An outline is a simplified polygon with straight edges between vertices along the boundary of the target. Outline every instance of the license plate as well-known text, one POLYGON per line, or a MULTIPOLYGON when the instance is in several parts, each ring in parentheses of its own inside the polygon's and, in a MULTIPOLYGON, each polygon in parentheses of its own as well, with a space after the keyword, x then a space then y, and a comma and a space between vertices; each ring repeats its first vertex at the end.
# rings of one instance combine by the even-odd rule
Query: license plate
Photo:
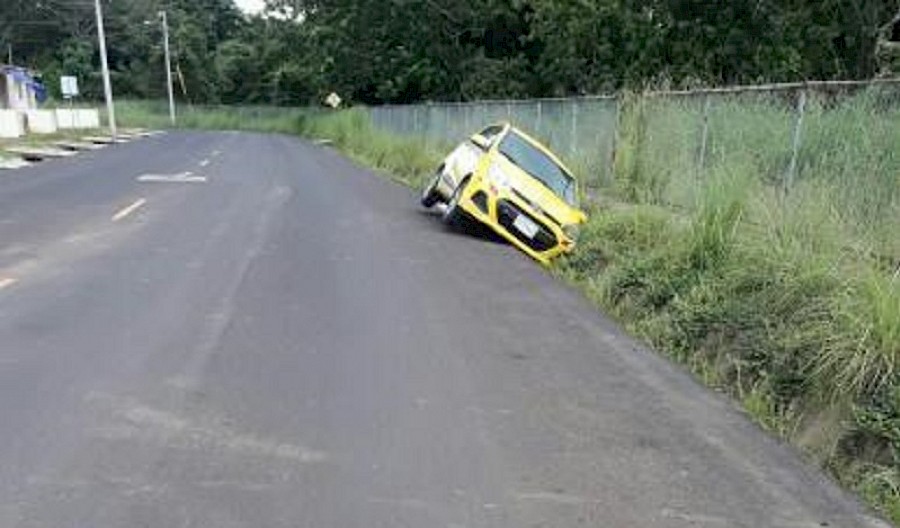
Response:
POLYGON ((540 229, 538 225, 528 217, 524 215, 518 215, 512 224, 517 230, 531 240, 536 236, 540 229))

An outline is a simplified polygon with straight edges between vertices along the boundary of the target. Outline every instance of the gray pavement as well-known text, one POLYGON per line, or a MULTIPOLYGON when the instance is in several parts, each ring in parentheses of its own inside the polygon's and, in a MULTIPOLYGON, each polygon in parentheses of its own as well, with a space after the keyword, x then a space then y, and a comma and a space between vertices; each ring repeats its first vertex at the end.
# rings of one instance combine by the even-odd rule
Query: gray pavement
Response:
POLYGON ((507 245, 445 230, 435 216, 418 208, 414 194, 355 166, 330 150, 287 137, 246 134, 176 132, 0 174, 0 527, 426 528, 501 527, 881 527, 861 506, 787 448, 764 434, 723 398, 698 386, 689 376, 631 340, 579 296, 507 245))

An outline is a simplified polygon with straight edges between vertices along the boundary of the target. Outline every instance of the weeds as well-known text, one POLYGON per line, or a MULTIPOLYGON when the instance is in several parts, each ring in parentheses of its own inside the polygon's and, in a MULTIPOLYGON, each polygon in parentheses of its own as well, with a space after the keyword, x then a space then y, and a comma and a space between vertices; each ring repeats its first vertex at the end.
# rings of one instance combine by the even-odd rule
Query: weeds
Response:
POLYGON ((828 383, 840 392, 860 396, 876 393, 897 382, 900 375, 900 283, 880 274, 870 273, 844 286, 835 300, 836 323, 843 331, 829 340, 817 362, 815 371, 820 383, 828 383))
MULTIPOLYGON (((193 129, 218 130, 241 130, 292 134, 301 133, 310 119, 317 114, 317 110, 304 108, 247 107, 204 106, 189 106, 179 107, 177 121, 179 127, 193 129)), ((151 101, 124 101, 116 103, 117 117, 123 126, 165 128, 171 126, 166 103, 151 101)))
POLYGON ((394 179, 409 186, 418 187, 424 184, 425 178, 433 172, 440 158, 440 150, 434 150, 423 140, 410 140, 387 135, 375 130, 365 112, 357 110, 353 110, 331 114, 323 118, 309 120, 302 132, 305 136, 330 139, 339 148, 365 164, 389 173, 394 179))

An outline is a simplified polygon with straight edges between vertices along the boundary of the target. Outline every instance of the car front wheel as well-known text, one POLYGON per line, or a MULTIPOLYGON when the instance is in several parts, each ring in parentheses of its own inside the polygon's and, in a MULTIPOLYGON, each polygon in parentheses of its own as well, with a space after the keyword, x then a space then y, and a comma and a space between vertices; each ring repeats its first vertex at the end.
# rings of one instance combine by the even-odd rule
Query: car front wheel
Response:
POLYGON ((422 206, 426 208, 431 208, 439 202, 441 198, 437 190, 437 187, 442 177, 443 169, 443 164, 436 172, 434 177, 428 185, 424 188, 420 201, 422 206))
POLYGON ((459 206, 459 202, 464 191, 468 183, 468 178, 466 178, 457 186, 453 193, 443 214, 442 219, 446 225, 456 227, 463 225, 466 219, 466 212, 459 206))

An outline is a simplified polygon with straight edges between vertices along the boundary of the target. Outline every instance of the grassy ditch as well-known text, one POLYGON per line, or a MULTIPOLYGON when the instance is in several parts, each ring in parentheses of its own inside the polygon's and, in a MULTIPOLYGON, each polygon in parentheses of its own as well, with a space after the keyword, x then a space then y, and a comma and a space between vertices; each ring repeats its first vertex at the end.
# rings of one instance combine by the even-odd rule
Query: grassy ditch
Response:
POLYGON ((689 368, 708 385, 727 390, 765 428, 785 438, 897 522, 900 518, 898 451, 900 444, 900 390, 896 378, 896 362, 900 347, 900 283, 864 258, 843 252, 818 250, 801 229, 782 234, 739 228, 746 208, 746 190, 726 183, 711 186, 697 215, 678 217, 656 206, 640 205, 594 210, 576 253, 560 265, 561 273, 585 289, 590 297, 624 323, 630 331, 689 368))
MULTIPOLYGON (((883 175, 895 159, 852 142, 844 145, 831 136, 848 133, 839 127, 812 137, 805 153, 805 179, 788 196, 766 170, 777 164, 758 143, 781 137, 755 127, 771 126, 772 120, 759 120, 761 108, 732 106, 721 117, 749 130, 732 140, 750 147, 725 155, 726 135, 710 146, 711 160, 701 180, 686 166, 677 172, 680 148, 677 134, 684 125, 676 103, 652 114, 673 132, 664 136, 649 134, 647 121, 631 112, 645 112, 640 98, 622 113, 614 182, 599 191, 604 203, 593 205, 575 253, 556 264, 556 271, 657 350, 691 369, 699 379, 732 395, 762 427, 792 442, 814 461, 894 521, 900 524, 900 271, 885 242, 893 243, 892 224, 898 183, 883 175), (885 208, 880 216, 853 216, 871 211, 853 198, 872 199, 885 208), (870 191, 852 193, 853 166, 864 172, 854 182, 870 191), (839 168, 821 161, 819 156, 840 160, 839 168)), ((217 109, 180 122, 184 127, 249 129, 291 133, 334 141, 335 146, 362 163, 384 171, 406 185, 419 186, 437 164, 443 151, 420 139, 396 137, 376 130, 364 111, 317 114, 300 112, 223 127, 234 119, 217 109)), ((893 141, 867 129, 866 145, 893 141)), ((128 117, 131 126, 153 126, 135 113, 128 117)), ((824 112, 813 117, 838 127, 824 112)))

